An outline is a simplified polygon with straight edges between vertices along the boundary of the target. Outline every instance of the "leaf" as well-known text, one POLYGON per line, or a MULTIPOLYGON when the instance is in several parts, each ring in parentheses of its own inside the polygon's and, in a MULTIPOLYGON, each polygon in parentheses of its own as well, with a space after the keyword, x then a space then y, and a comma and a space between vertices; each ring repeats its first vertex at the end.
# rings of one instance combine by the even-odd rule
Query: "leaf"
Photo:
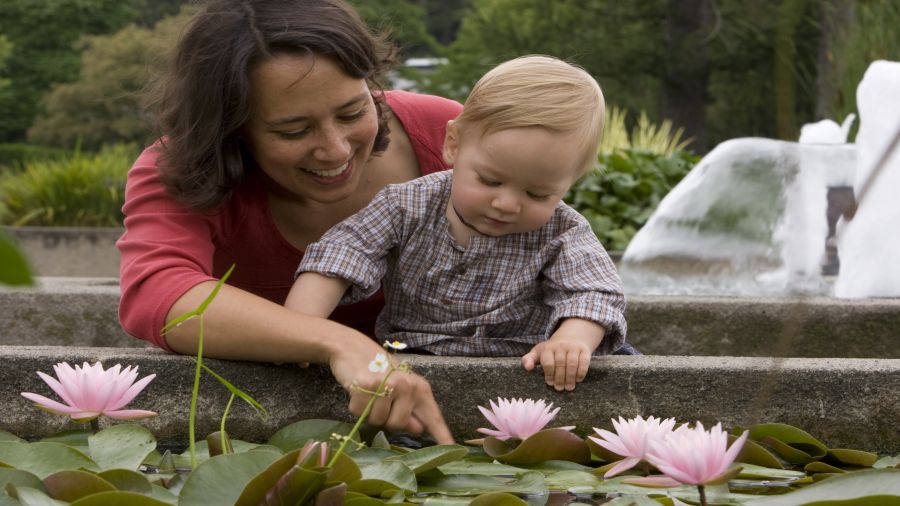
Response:
POLYGON ((759 440, 771 448, 781 457, 790 463, 796 465, 804 465, 817 460, 817 459, 805 452, 783 442, 775 437, 769 436, 764 436, 759 440))
POLYGON ((803 467, 805 471, 810 474, 819 473, 823 473, 840 474, 845 472, 844 470, 821 461, 814 461, 803 467))
MULTIPOLYGON (((784 467, 781 462, 770 452, 753 440, 747 439, 736 459, 736 462, 745 463, 768 468, 783 469, 784 467)), ((728 446, 730 447, 739 437, 732 434, 728 434, 728 446)))
POLYGON ((867 469, 837 475, 782 496, 771 496, 748 501, 746 506, 794 506, 802 504, 807 506, 824 505, 832 506, 845 505, 868 506, 895 504, 900 503, 900 469, 867 469))
POLYGON ((62 470, 82 468, 93 471, 100 471, 99 467, 88 457, 79 451, 63 444, 48 442, 25 443, 11 442, 0 442, 0 463, 30 472, 42 479, 54 473, 62 470))
MULTIPOLYGON (((293 423, 280 429, 269 439, 268 444, 278 447, 283 451, 288 452, 303 447, 308 440, 324 441, 332 441, 331 435, 335 433, 342 434, 349 434, 353 426, 347 423, 332 420, 316 419, 309 419, 293 423)), ((354 440, 358 441, 358 435, 354 435, 354 440)))
POLYGON ((372 448, 362 448, 349 455, 356 463, 360 467, 373 464, 378 463, 386 459, 398 456, 397 452, 390 450, 384 450, 372 448))
POLYGON ((298 460, 301 450, 297 449, 286 454, 271 464, 251 479, 244 488, 235 504, 237 506, 254 506, 260 504, 268 504, 266 500, 268 493, 274 489, 278 497, 290 497, 291 501, 276 501, 276 503, 301 504, 315 495, 324 483, 326 479, 326 472, 301 468, 298 464, 298 460))
POLYGON ((492 492, 490 493, 482 494, 475 498, 470 504, 472 506, 528 506, 528 503, 516 496, 512 494, 504 492, 492 492))
POLYGON ((111 426, 92 435, 88 439, 90 456, 103 470, 116 468, 123 469, 136 470, 148 455, 156 449, 157 442, 155 436, 146 428, 138 425, 130 424, 120 424, 111 426))
POLYGON ((549 491, 543 475, 538 472, 530 471, 525 473, 517 474, 514 479, 474 475, 452 475, 433 480, 424 480, 419 485, 419 494, 442 494, 450 496, 473 496, 491 492, 505 492, 524 495, 547 495, 549 491))
POLYGON ((0 231, 0 284, 16 286, 33 284, 32 276, 26 260, 24 256, 20 250, 4 232, 0 231))
POLYGON ((453 474, 465 474, 495 476, 508 476, 526 472, 529 470, 521 467, 515 467, 491 461, 472 461, 467 459, 456 461, 440 466, 439 470, 443 473, 448 475, 453 474))
POLYGON ((104 506, 117 505, 140 506, 170 506, 170 504, 159 499, 144 495, 132 492, 120 491, 113 491, 111 492, 105 492, 85 497, 77 501, 72 502, 70 506, 104 506))
POLYGON ((40 478, 33 474, 24 470, 8 468, 0 468, 0 484, 4 484, 11 483, 17 486, 27 487, 46 492, 46 488, 40 478))
POLYGON ((342 453, 336 460, 327 474, 326 482, 341 482, 350 483, 360 479, 362 474, 356 462, 346 454, 342 453))
POLYGON ((234 269, 236 264, 232 264, 226 272, 218 281, 209 295, 201 303, 196 309, 183 314, 172 320, 161 329, 160 334, 166 334, 169 330, 194 317, 202 315, 205 311, 206 307, 212 302, 234 269))
POLYGON ((460 460, 468 454, 468 448, 458 445, 436 445, 415 450, 409 453, 384 459, 388 462, 393 461, 398 461, 403 463, 411 469, 417 475, 423 472, 430 470, 447 463, 460 460))
POLYGON ((379 496, 384 492, 391 489, 407 490, 413 492, 417 492, 417 485, 416 476, 410 468, 401 462, 382 462, 360 467, 361 479, 348 484, 348 490, 357 492, 372 496, 379 496))
POLYGON ((246 452, 217 456, 199 465, 191 474, 182 488, 179 498, 179 506, 197 506, 234 504, 240 496, 245 486, 256 476, 280 457, 270 452, 246 452))
POLYGON ((383 431, 378 431, 374 437, 369 447, 376 449, 391 450, 391 445, 383 431))
POLYGON ((781 468, 771 468, 745 463, 741 463, 742 468, 738 476, 742 478, 775 479, 785 479, 796 480, 806 477, 805 473, 800 471, 788 470, 781 468))
POLYGON ((893 457, 891 456, 888 456, 881 458, 873 464, 873 467, 878 468, 893 468, 900 467, 900 456, 893 457))
MULTIPOLYGON (((254 398, 237 388, 223 377, 215 372, 206 365, 201 363, 201 368, 216 379, 227 389, 234 395, 242 399, 255 410, 260 417, 264 420, 268 418, 268 411, 258 402, 254 398)), ((191 359, 196 361, 196 357, 191 359)))
POLYGON ((5 488, 10 497, 17 499, 21 506, 64 506, 68 503, 54 499, 40 490, 24 486, 17 486, 11 483, 7 483, 5 488))
MULTIPOLYGON (((750 431, 749 439, 756 440, 761 440, 765 437, 769 437, 774 438, 808 455, 811 459, 816 460, 825 456, 828 450, 826 446, 808 433, 800 429, 787 424, 777 423, 766 423, 757 425, 749 429, 750 431)), ((793 463, 789 458, 788 460, 793 463)))
POLYGON ((546 483, 550 491, 566 491, 573 487, 580 487, 582 486, 595 487, 602 481, 591 472, 574 470, 564 470, 549 473, 545 475, 546 483))
POLYGON ((74 429, 64 431, 42 438, 40 442, 53 442, 67 445, 85 454, 89 454, 89 437, 94 433, 88 429, 74 429))
POLYGON ((109 491, 114 491, 115 488, 112 484, 95 474, 79 470, 63 470, 46 477, 43 481, 46 487, 48 494, 55 499, 71 502, 92 494, 109 491))
POLYGON ((829 449, 826 459, 846 466, 867 467, 872 467, 878 460, 878 454, 852 449, 829 449))
POLYGON ((206 440, 207 444, 207 448, 210 456, 215 456, 223 454, 235 453, 230 437, 225 433, 223 438, 223 432, 217 431, 207 436, 206 440), (222 441, 225 440, 225 447, 223 452, 222 441))
POLYGON ((344 501, 347 494, 347 485, 344 481, 335 485, 323 489, 319 491, 314 502, 314 506, 339 506, 344 504, 344 501))
POLYGON ((507 444, 493 437, 485 438, 483 447, 485 452, 503 463, 512 464, 534 464, 548 460, 566 460, 578 463, 588 463, 590 459, 590 451, 584 440, 567 430, 560 428, 552 428, 540 431, 525 439, 514 449, 510 451, 507 444))
POLYGON ((21 442, 28 442, 18 437, 11 433, 4 431, 0 430, 0 441, 21 442))
POLYGON ((116 490, 133 492, 147 495, 151 495, 153 492, 152 486, 146 476, 138 472, 125 469, 111 469, 96 474, 101 478, 112 484, 116 490))

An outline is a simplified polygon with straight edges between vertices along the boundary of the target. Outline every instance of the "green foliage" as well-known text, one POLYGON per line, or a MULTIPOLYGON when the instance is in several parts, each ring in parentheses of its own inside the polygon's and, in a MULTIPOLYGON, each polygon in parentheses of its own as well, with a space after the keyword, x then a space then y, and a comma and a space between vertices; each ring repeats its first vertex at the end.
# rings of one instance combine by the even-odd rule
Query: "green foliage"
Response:
POLYGON ((590 223, 594 232, 608 251, 623 251, 636 233, 644 224, 662 199, 690 170, 700 159, 687 151, 679 151, 666 155, 638 149, 628 148, 609 153, 602 153, 599 157, 599 166, 573 185, 564 200, 583 215, 590 223))
POLYGON ((405 56, 424 54, 433 54, 440 51, 440 46, 428 30, 426 26, 426 15, 422 6, 416 3, 405 0, 350 0, 366 23, 377 32, 388 32, 393 41, 400 46, 405 56))
POLYGON ((836 89, 830 105, 831 112, 830 117, 841 120, 850 113, 856 112, 856 89, 870 63, 880 59, 900 61, 900 32, 897 28, 900 24, 900 3, 893 0, 865 0, 855 2, 855 17, 842 24, 839 30, 833 33, 833 59, 836 89))
POLYGON ((615 2, 603 0, 473 0, 464 15, 456 41, 449 48, 450 63, 438 72, 429 90, 459 100, 464 99, 473 83, 491 67, 512 57, 533 53, 553 55, 581 65, 598 79, 608 97, 629 110, 648 110, 655 118, 660 85, 658 47, 664 42, 662 25, 666 2, 659 0, 640 2, 615 2))
POLYGON ((139 94, 161 65, 160 56, 166 53, 193 10, 188 8, 178 16, 164 19, 151 29, 130 25, 111 35, 84 37, 77 45, 82 49, 80 77, 76 81, 55 84, 42 100, 44 110, 27 133, 31 142, 72 148, 79 141, 86 149, 95 149, 102 145, 120 142, 135 142, 144 146, 151 140, 152 132, 142 113, 139 94))
POLYGON ((9 79, 11 84, 0 91, 0 110, 5 111, 0 117, 0 143, 21 140, 38 110, 39 99, 52 83, 72 81, 78 75, 79 59, 78 50, 72 45, 81 35, 108 33, 122 26, 136 15, 131 2, 119 0, 3 0, 0 4, 0 31, 13 45, 5 68, 0 71, 0 79, 9 79))
POLYGON ((0 284, 13 285, 28 285, 32 284, 32 278, 29 267, 23 254, 19 249, 7 235, 0 231, 0 284))
POLYGON ((0 180, 0 223, 11 225, 78 226, 121 226, 122 220, 121 208, 123 203, 126 174, 138 151, 136 145, 116 145, 102 150, 95 154, 86 154, 78 150, 67 158, 28 163, 23 171, 3 176, 0 180))
POLYGON ((691 140, 682 140, 683 129, 678 128, 673 131, 673 123, 667 119, 662 121, 659 125, 652 123, 646 113, 642 111, 637 123, 629 136, 626 124, 627 112, 615 106, 607 108, 603 135, 601 141, 600 152, 610 154, 618 150, 631 149, 669 156, 685 149, 691 140))
POLYGON ((21 143, 6 143, 0 145, 0 174, 12 170, 19 170, 29 163, 48 160, 53 160, 62 158, 69 154, 69 151, 65 150, 36 145, 21 143))

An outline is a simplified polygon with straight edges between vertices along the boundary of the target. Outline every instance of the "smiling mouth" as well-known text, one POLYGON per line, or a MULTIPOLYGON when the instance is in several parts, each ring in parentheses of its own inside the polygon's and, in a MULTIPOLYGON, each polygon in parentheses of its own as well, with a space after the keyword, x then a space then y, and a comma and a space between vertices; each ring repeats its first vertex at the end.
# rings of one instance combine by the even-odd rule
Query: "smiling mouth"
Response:
POLYGON ((339 176, 345 172, 349 167, 349 162, 345 162, 344 164, 340 166, 333 169, 325 170, 315 170, 303 168, 302 170, 320 178, 333 178, 339 176))

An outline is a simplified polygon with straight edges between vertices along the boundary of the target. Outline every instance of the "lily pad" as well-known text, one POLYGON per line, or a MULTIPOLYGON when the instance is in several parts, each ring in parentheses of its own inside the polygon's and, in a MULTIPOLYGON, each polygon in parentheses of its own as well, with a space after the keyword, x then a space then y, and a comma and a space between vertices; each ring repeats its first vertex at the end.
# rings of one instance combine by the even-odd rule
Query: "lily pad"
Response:
MULTIPOLYGON (((329 442, 333 446, 332 434, 337 433, 343 435, 349 434, 354 425, 332 420, 310 419, 296 422, 281 428, 269 439, 268 444, 275 446, 286 452, 303 447, 307 441, 312 440, 329 442)), ((347 451, 355 450, 355 445, 348 445, 347 451)), ((358 434, 353 439, 359 441, 358 434)))
MULTIPOLYGON (((17 486, 29 487, 46 492, 46 488, 40 478, 33 474, 27 471, 10 468, 0 468, 0 483, 4 484, 11 483, 17 486)), ((0 492, 0 496, 2 496, 2 492, 0 492)))
POLYGON ((403 463, 409 467, 415 474, 419 474, 451 462, 457 461, 468 455, 468 448, 458 445, 436 445, 415 450, 409 453, 384 459, 388 462, 398 461, 403 463))
POLYGON ((844 470, 821 461, 816 461, 808 464, 804 466, 804 470, 808 473, 812 474, 817 473, 825 473, 840 474, 845 472, 844 470))
MULTIPOLYGON (((779 459, 763 447, 751 439, 747 439, 736 459, 736 462, 751 464, 768 468, 779 469, 783 469, 784 467, 779 459)), ((728 434, 728 446, 730 447, 739 437, 732 434, 728 434)))
POLYGON ((764 436, 759 440, 770 447, 782 458, 794 465, 804 465, 819 459, 804 451, 796 448, 772 436, 764 436))
POLYGON ((357 492, 372 496, 379 496, 387 490, 398 489, 413 492, 417 492, 417 483, 416 476, 410 468, 401 462, 382 462, 365 466, 360 468, 362 476, 360 480, 348 484, 348 490, 357 492))
POLYGON ((367 448, 363 448, 349 455, 356 463, 359 467, 363 467, 381 462, 386 459, 398 456, 396 452, 384 449, 367 448))
POLYGON ((362 474, 356 462, 347 455, 342 453, 335 461, 330 470, 328 471, 326 481, 329 482, 343 482, 348 483, 353 482, 362 478, 362 474))
POLYGON ((457 474, 465 474, 495 476, 512 476, 521 473, 526 473, 528 469, 506 465, 493 461, 470 461, 469 458, 448 463, 440 466, 439 470, 446 475, 457 474))
POLYGON ((878 460, 878 454, 852 449, 829 449, 826 458, 829 462, 835 462, 841 465, 847 466, 866 467, 872 467, 878 460))
POLYGON ((87 429, 73 429, 56 433, 41 439, 40 442, 51 442, 63 444, 74 448, 86 454, 89 454, 89 445, 88 441, 93 432, 87 429))
POLYGON ((441 494, 449 496, 474 496, 491 492, 505 492, 523 495, 547 495, 549 491, 543 474, 533 471, 517 475, 513 479, 476 475, 450 475, 434 480, 424 480, 419 485, 419 493, 432 494, 441 494))
POLYGON ((887 456, 879 459, 874 463, 872 467, 879 468, 900 468, 900 456, 887 456))
POLYGON ((11 433, 1 430, 0 431, 0 441, 22 442, 26 442, 26 441, 11 433))
POLYGON ((112 484, 116 490, 133 492, 148 495, 152 495, 153 491, 151 484, 145 476, 138 472, 125 469, 112 469, 96 474, 101 478, 112 484))
POLYGON ((567 491, 573 487, 581 487, 585 486, 592 487, 596 487, 602 481, 591 472, 571 470, 564 470, 549 473, 544 476, 549 490, 554 491, 567 491))
MULTIPOLYGON (((828 450, 824 444, 805 431, 787 424, 777 423, 764 423, 750 428, 750 439, 759 441, 767 437, 776 439, 808 455, 813 460, 817 460, 825 456, 828 450)), ((799 462, 797 463, 804 464, 809 462, 799 462)), ((791 459, 786 459, 793 463, 791 459)))
POLYGON ((286 454, 271 464, 251 480, 244 489, 235 505, 240 506, 254 506, 265 502, 266 497, 270 490, 277 488, 278 503, 293 504, 301 504, 315 496, 326 480, 326 473, 321 470, 304 469, 298 465, 298 460, 301 450, 297 449, 286 454))
POLYGON ((43 481, 50 496, 56 499, 71 502, 92 494, 116 490, 114 485, 95 474, 79 470, 63 470, 46 477, 43 481))
POLYGON ((900 504, 900 469, 867 469, 837 475, 782 496, 771 496, 748 501, 746 506, 794 506, 800 504, 809 506, 822 505, 836 506, 841 505, 855 505, 859 506, 889 504, 900 504))
POLYGON ((528 506, 528 503, 524 501, 515 495, 503 492, 494 492, 480 495, 473 500, 470 504, 472 506, 528 506))
POLYGON ((18 500, 18 503, 22 506, 67 506, 69 503, 54 499, 41 490, 36 489, 24 486, 17 486, 11 483, 7 483, 5 488, 7 493, 11 497, 18 500))
POLYGON ((146 428, 138 425, 130 424, 121 424, 109 427, 90 436, 88 441, 91 458, 104 470, 117 468, 122 469, 136 470, 149 454, 155 450, 157 443, 155 436, 146 428))
POLYGON ((240 496, 245 486, 256 476, 279 458, 278 455, 268 452, 247 452, 216 456, 200 465, 193 471, 181 490, 179 501, 179 506, 197 506, 234 504, 240 496))
POLYGON ((62 470, 82 468, 93 471, 100 471, 99 467, 85 454, 64 444, 49 442, 23 443, 15 442, 0 442, 0 463, 19 469, 31 472, 42 479, 52 474, 62 470))
POLYGON ((88 496, 76 501, 72 502, 70 506, 104 506, 126 504, 129 506, 171 506, 168 503, 152 497, 132 492, 120 491, 100 493, 88 496))
POLYGON ((741 463, 741 470, 738 476, 742 478, 772 479, 783 480, 797 480, 806 477, 805 473, 800 471, 788 470, 781 468, 771 468, 745 463, 741 463))
POLYGON ((540 431, 525 439, 516 447, 511 449, 509 444, 494 437, 485 438, 483 447, 486 453, 504 463, 516 465, 521 464, 535 464, 548 460, 566 460, 582 464, 590 462, 590 451, 585 443, 581 438, 567 430, 560 428, 553 428, 540 431))

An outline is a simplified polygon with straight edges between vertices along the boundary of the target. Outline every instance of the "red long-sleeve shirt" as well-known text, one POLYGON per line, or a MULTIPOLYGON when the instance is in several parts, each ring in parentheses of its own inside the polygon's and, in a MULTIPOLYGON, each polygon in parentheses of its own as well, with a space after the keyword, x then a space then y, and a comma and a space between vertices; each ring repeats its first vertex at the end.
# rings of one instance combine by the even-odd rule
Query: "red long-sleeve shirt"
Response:
MULTIPOLYGON (((119 317, 124 331, 171 351, 160 332, 170 308, 189 289, 202 282, 219 279, 233 263, 237 266, 227 283, 280 304, 284 302, 293 283, 293 275, 304 254, 280 234, 271 216, 265 191, 258 177, 249 177, 218 210, 204 213, 189 210, 178 203, 166 190, 159 180, 159 151, 153 145, 144 150, 129 171, 124 206, 125 232, 117 243, 121 256, 120 278, 121 294, 119 317)), ((459 114, 462 105, 443 98, 400 91, 388 91, 386 100, 408 135, 423 175, 446 169, 441 153, 447 122, 459 114)), ((380 291, 376 296, 356 304, 339 307, 331 318, 371 335, 376 317, 384 303, 380 291)))

